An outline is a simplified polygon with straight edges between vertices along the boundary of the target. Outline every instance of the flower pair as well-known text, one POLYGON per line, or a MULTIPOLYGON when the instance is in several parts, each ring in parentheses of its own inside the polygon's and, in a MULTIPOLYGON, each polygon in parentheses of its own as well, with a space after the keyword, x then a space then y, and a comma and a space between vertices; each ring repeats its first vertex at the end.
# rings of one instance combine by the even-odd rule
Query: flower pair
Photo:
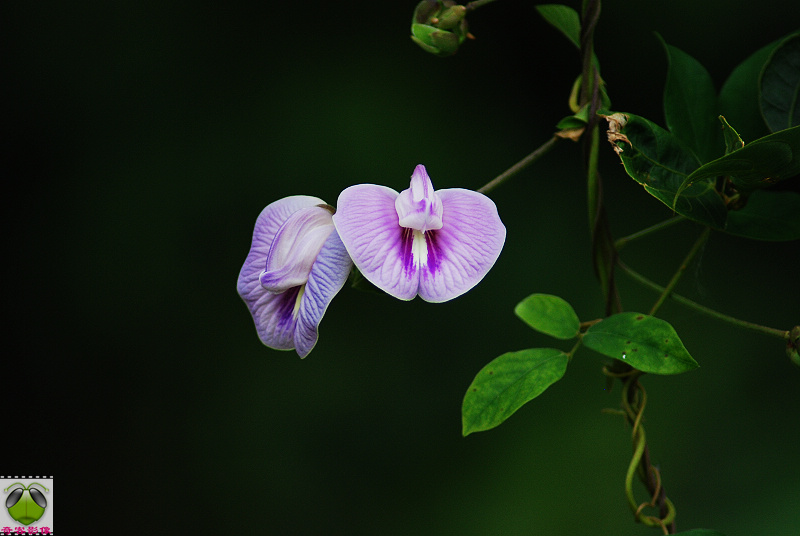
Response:
POLYGON ((268 205, 257 218, 250 251, 240 272, 237 288, 252 314, 260 340, 272 349, 295 350, 303 358, 313 349, 318 337, 318 325, 330 302, 346 282, 353 263, 368 281, 397 299, 410 300, 418 295, 428 302, 444 302, 465 293, 479 282, 494 264, 504 244, 506 232, 493 202, 483 194, 465 189, 446 189, 435 191, 424 166, 418 165, 412 174, 410 187, 399 194, 391 188, 368 184, 351 186, 340 194, 336 211, 317 197, 291 196, 268 205))

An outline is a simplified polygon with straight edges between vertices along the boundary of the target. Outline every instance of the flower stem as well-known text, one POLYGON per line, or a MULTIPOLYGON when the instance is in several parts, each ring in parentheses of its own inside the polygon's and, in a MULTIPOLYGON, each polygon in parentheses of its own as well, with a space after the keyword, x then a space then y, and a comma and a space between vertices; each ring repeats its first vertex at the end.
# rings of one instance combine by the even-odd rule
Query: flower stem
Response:
POLYGON ((569 361, 571 361, 575 353, 580 347, 582 344, 582 335, 580 338, 579 336, 576 342, 568 353, 567 353, 569 361))
POLYGON ((650 314, 653 317, 664 302, 671 293, 685 271, 697 253, 706 242, 710 234, 710 227, 705 227, 704 231, 700 235, 675 273, 668 284, 662 292, 658 299, 651 309, 650 314))
POLYGON ((609 315, 621 311, 622 307, 614 278, 615 260, 617 256, 604 204, 602 180, 598 169, 599 149, 599 133, 597 112, 601 105, 601 92, 602 82, 594 61, 593 42, 593 33, 600 15, 601 5, 600 0, 588 0, 583 3, 583 11, 581 17, 580 46, 582 57, 582 70, 579 107, 588 106, 588 119, 586 129, 583 135, 583 148, 587 181, 587 197, 588 219, 591 232, 592 256, 593 268, 600 283, 605 303, 605 314, 609 315))
POLYGON ((634 452, 626 473, 625 486, 626 497, 637 521, 652 527, 660 527, 665 534, 675 533, 675 508, 671 501, 667 498, 662 485, 658 468, 652 465, 644 428, 642 424, 643 416, 647 398, 646 393, 638 378, 641 373, 634 371, 623 379, 622 405, 626 419, 632 427, 632 437, 634 452), (633 479, 636 473, 651 494, 651 501, 644 503, 639 503, 635 498, 633 491, 633 479), (644 508, 659 508, 659 517, 644 514, 644 508))
MULTIPOLYGON (((767 335, 785 340, 789 339, 789 331, 772 328, 741 320, 719 312, 697 303, 689 299, 670 292, 667 296, 679 303, 697 311, 727 323, 767 335)), ((618 259, 616 264, 632 278, 648 288, 660 293, 664 293, 666 289, 630 268, 622 261, 618 259)))
POLYGON ((486 194, 522 170, 550 150, 560 138, 554 135, 552 138, 540 146, 531 153, 483 186, 476 191, 486 194))
POLYGON ((655 232, 671 226, 687 219, 683 215, 678 215, 673 217, 632 234, 618 239, 615 242, 616 249, 619 250, 630 242, 648 235, 655 232))
MULTIPOLYGON (((618 253, 610 228, 604 205, 602 180, 598 169, 599 133, 597 112, 600 107, 602 83, 594 60, 593 35, 601 10, 601 0, 584 0, 581 17, 580 46, 582 57, 582 81, 580 95, 580 106, 588 105, 588 122, 584 136, 584 153, 587 181, 588 218, 592 237, 592 259, 595 272, 600 281, 605 303, 605 314, 609 315, 622 310, 621 301, 615 284, 614 271, 618 261, 618 253)), ((626 493, 636 520, 650 526, 659 526, 665 534, 675 533, 675 508, 667 498, 657 470, 651 463, 641 418, 644 402, 638 408, 637 393, 644 393, 637 379, 638 373, 625 364, 627 376, 623 381, 623 405, 633 429, 634 455, 626 476, 626 493), (651 494, 651 501, 637 506, 632 493, 632 479, 636 472, 651 494), (661 517, 644 515, 641 510, 647 506, 658 507, 661 517)))

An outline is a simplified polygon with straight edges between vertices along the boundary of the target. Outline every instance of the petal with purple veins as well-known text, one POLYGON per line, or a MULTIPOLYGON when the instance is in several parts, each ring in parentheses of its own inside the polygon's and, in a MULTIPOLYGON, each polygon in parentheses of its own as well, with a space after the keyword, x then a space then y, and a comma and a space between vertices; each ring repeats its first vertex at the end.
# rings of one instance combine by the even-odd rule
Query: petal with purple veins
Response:
POLYGON ((411 246, 413 242, 407 239, 411 230, 399 226, 395 201, 399 193, 389 187, 367 184, 348 187, 340 195, 337 202, 337 210, 333 217, 334 224, 344 245, 355 264, 366 279, 389 294, 399 299, 410 300, 416 296, 419 285, 419 273, 413 262, 411 246))
POLYGON ((280 228, 292 214, 301 209, 325 203, 317 197, 307 196, 291 196, 276 201, 264 208, 257 218, 253 233, 250 250, 239 275, 237 286, 239 293, 248 305, 258 297, 254 297, 248 302, 248 296, 256 290, 254 285, 261 286, 259 279, 260 274, 265 269, 270 247, 276 234, 280 228))
MULTIPOLYGON (((277 201, 267 206, 261 213, 256 222, 250 251, 240 272, 236 288, 251 312, 259 338, 264 344, 274 349, 285 350, 296 348, 301 356, 307 355, 316 341, 316 324, 313 328, 313 342, 309 342, 309 324, 320 321, 329 302, 341 287, 349 272, 350 264, 342 259, 346 252, 340 243, 332 226, 327 229, 328 236, 317 255, 320 260, 320 265, 314 262, 305 276, 309 281, 281 292, 269 291, 260 283, 261 275, 265 270, 272 246, 282 226, 296 213, 325 203, 319 198, 308 196, 292 196, 277 201), (301 320, 305 307, 310 308, 305 320, 301 320)), ((324 226, 312 226, 312 230, 319 229, 324 226)))
POLYGON ((496 261, 504 244, 506 231, 498 215, 495 204, 485 195, 465 189, 449 189, 434 191, 424 167, 420 165, 415 169, 410 188, 399 194, 390 188, 373 185, 361 185, 350 187, 340 194, 337 213, 332 218, 342 241, 357 267, 366 279, 392 296, 406 300, 413 299, 418 293, 425 301, 440 302, 452 299, 468 291, 483 278, 496 261))
POLYGON ((276 201, 264 208, 258 217, 254 229, 252 245, 250 253, 263 254, 264 264, 260 266, 259 271, 264 269, 269 248, 275 235, 286 220, 294 213, 303 208, 326 203, 321 198, 299 195, 287 197, 276 201))
POLYGON ((252 303, 246 299, 252 313, 258 335, 262 342, 268 347, 279 350, 290 350, 295 348, 294 340, 297 322, 294 311, 297 306, 297 300, 303 287, 295 287, 283 293, 271 293, 265 290, 259 285, 262 291, 252 303))
POLYGON ((292 287, 301 285, 306 282, 313 263, 324 243, 334 229, 330 211, 317 205, 296 210, 283 224, 273 238, 269 251, 264 272, 260 276, 260 282, 270 292, 282 292, 292 287))
POLYGON ((495 263, 505 242, 506 230, 500 219, 494 202, 483 194, 465 189, 445 189, 437 191, 444 208, 442 219, 443 225, 441 229, 426 233, 428 254, 427 264, 420 270, 419 294, 422 299, 431 302, 443 302, 454 298, 471 289, 482 279, 495 263))
POLYGON ((298 355, 303 358, 312 350, 317 341, 318 335, 318 326, 333 297, 339 292, 347 280, 353 263, 335 230, 330 235, 317 256, 310 273, 301 299, 294 340, 298 355))

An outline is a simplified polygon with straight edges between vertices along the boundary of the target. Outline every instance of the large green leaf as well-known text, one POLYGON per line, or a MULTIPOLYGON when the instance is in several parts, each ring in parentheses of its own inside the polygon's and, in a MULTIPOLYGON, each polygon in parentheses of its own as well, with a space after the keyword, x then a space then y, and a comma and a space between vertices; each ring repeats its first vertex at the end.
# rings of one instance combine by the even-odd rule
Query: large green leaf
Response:
POLYGON ((613 315, 590 327, 584 335, 582 340, 584 345, 602 354, 622 361, 641 371, 656 374, 676 374, 694 369, 699 366, 685 348, 672 326, 662 319, 634 312, 627 312, 613 315))
POLYGON ((580 322, 578 317, 571 305, 560 297, 546 294, 532 294, 526 298, 515 307, 515 314, 531 327, 536 330, 559 339, 570 339, 576 337, 579 332, 580 322))
POLYGON ((722 200, 710 182, 699 182, 686 189, 675 203, 676 193, 686 179, 699 165, 699 161, 674 135, 652 122, 642 117, 631 114, 622 114, 628 119, 621 131, 622 136, 612 139, 622 151, 619 154, 627 173, 644 187, 646 191, 683 216, 718 229, 724 229, 727 210, 722 200))
POLYGON ((750 56, 738 66, 734 70, 723 85, 718 99, 720 111, 745 140, 752 140, 767 135, 769 131, 762 116, 759 101, 759 80, 760 74, 767 60, 780 41, 778 40, 767 45, 750 56))
POLYGON ((742 147, 700 167, 691 173, 683 182, 675 195, 680 195, 684 188, 696 182, 719 176, 728 176, 741 192, 748 193, 755 189, 765 187, 785 179, 790 178, 800 173, 800 126, 791 128, 774 133, 749 143, 742 147))
POLYGON ((536 6, 537 11, 547 22, 557 29, 563 34, 580 50, 580 21, 578 13, 572 8, 564 5, 556 4, 545 4, 536 6))
POLYGON ((709 162, 723 152, 721 132, 717 120, 717 96, 710 76, 706 70, 698 61, 679 49, 666 43, 659 35, 666 52, 668 61, 668 69, 664 93, 664 109, 666 124, 670 132, 682 141, 698 158, 702 162, 709 162))
POLYGON ((773 52, 765 65, 760 77, 760 104, 763 117, 770 129, 775 132, 800 124, 800 32, 783 40, 773 52))
POLYGON ((550 348, 536 348, 503 354, 492 361, 479 372, 468 389, 462 405, 462 417, 463 435, 494 428, 506 420, 524 404, 539 395, 565 374, 569 358, 566 354, 559 350, 550 348))
POLYGON ((731 127, 724 116, 719 116, 719 120, 721 121, 723 129, 723 136, 725 143, 725 155, 742 148, 744 146, 744 142, 736 130, 731 127))
MULTIPOLYGON (((712 162, 701 168, 696 160, 677 138, 657 125, 639 116, 619 113, 605 116, 610 121, 609 138, 616 146, 627 173, 652 195, 671 208, 676 212, 707 226, 739 236, 761 240, 779 241, 800 239, 800 213, 797 194, 790 191, 779 192, 755 190, 743 208, 729 211, 714 187, 714 177, 721 171, 712 167, 717 161, 712 162), (697 168, 715 171, 681 191, 680 189, 697 168)), ((785 178, 797 165, 795 157, 796 131, 774 134, 762 139, 768 142, 779 142, 792 148, 792 161, 783 165, 772 177, 785 178)), ((754 176, 743 174, 739 184, 761 184, 754 176)), ((725 165, 733 165, 724 159, 739 154, 747 156, 749 152, 739 153, 737 149, 721 159, 725 165)), ((766 166, 777 166, 778 160, 767 161, 766 166)))

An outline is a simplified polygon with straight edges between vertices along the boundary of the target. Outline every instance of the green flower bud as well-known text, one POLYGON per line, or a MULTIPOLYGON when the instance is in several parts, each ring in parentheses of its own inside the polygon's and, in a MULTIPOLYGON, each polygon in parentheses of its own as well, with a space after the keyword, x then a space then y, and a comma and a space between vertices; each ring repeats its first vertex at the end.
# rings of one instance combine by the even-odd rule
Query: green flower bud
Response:
POLYGON ((413 23, 412 26, 412 32, 411 39, 427 52, 434 54, 439 54, 439 49, 434 45, 433 41, 432 34, 439 31, 437 28, 428 25, 413 23))
POLYGON ((441 56, 449 56, 455 54, 459 46, 467 37, 471 37, 467 29, 466 14, 466 7, 455 3, 451 0, 423 0, 417 5, 412 19, 411 32, 411 39, 426 51, 441 56))
POLYGON ((428 24, 437 16, 442 7, 440 2, 436 0, 422 0, 417 6, 414 11, 414 15, 411 23, 428 24))

